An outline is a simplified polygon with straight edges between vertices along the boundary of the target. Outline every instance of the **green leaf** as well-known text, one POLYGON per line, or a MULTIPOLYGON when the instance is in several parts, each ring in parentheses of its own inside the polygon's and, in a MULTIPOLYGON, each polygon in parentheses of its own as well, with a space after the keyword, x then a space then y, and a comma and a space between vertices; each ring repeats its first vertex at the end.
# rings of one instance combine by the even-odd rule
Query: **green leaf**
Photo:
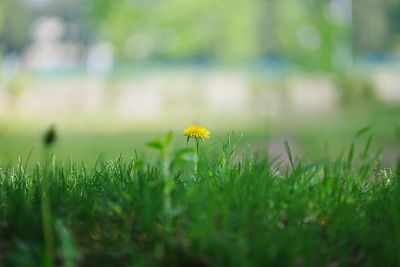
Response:
POLYGON ((174 155, 171 164, 171 168, 178 167, 176 166, 182 165, 188 162, 192 162, 195 161, 196 157, 195 149, 191 147, 187 148, 185 148, 178 150, 174 155))
POLYGON ((174 132, 170 131, 164 136, 164 144, 165 146, 169 146, 172 142, 173 138, 173 133, 174 132))
POLYGON ((61 250, 63 262, 65 267, 73 267, 77 266, 77 262, 81 257, 81 255, 72 234, 63 223, 61 220, 57 220, 55 225, 61 242, 61 250))
POLYGON ((145 144, 149 147, 152 148, 159 150, 162 150, 164 146, 163 145, 160 140, 154 140, 152 141, 151 141, 145 144))
POLYGON ((195 149, 193 148, 184 148, 182 149, 177 151, 175 155, 174 159, 179 159, 187 161, 193 161, 195 157, 195 149))
POLYGON ((123 217, 123 211, 121 206, 113 202, 109 201, 108 204, 108 205, 115 214, 121 217, 123 217))

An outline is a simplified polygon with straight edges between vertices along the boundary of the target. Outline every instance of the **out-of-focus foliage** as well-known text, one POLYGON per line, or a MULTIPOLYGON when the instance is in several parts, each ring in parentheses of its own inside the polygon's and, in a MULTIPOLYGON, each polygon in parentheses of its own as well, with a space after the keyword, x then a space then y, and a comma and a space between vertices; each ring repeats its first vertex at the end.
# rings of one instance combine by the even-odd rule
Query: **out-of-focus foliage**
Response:
POLYGON ((12 51, 13 52, 20 52, 25 46, 29 41, 29 37, 28 30, 29 32, 30 23, 35 13, 30 8, 25 2, 24 0, 2 0, 0 3, 0 53, 12 51))
POLYGON ((163 1, 141 1, 121 0, 112 2, 99 0, 94 2, 97 18, 102 24, 102 30, 105 36, 111 39, 118 49, 119 55, 134 59, 151 58, 212 58, 234 60, 251 59, 269 56, 277 56, 289 58, 307 67, 329 70, 345 65, 351 58, 352 50, 363 53, 392 51, 398 44, 398 12, 400 5, 398 1, 385 0, 378 3, 374 1, 356 1, 342 0, 320 1, 293 0, 281 1, 274 0, 222 1, 215 2, 210 0, 198 1, 169 0, 163 1))
POLYGON ((365 51, 378 53, 382 53, 386 50, 390 50, 394 49, 399 51, 400 45, 400 2, 396 0, 386 0, 382 1, 366 0, 365 1, 358 0, 353 1, 354 19, 354 46, 357 53, 361 53, 365 51))
POLYGON ((188 60, 198 62, 212 61, 237 62, 279 58, 296 62, 307 68, 330 71, 345 66, 350 62, 352 54, 379 53, 398 51, 400 46, 400 16, 400 2, 396 0, 384 0, 377 2, 373 0, 332 0, 328 1, 312 0, 225 0, 215 1, 207 0, 197 1, 175 0, 89 0, 85 1, 71 0, 60 1, 50 0, 2 0, 0 4, 0 47, 3 52, 21 52, 30 40, 29 30, 38 16, 55 16, 60 18, 67 24, 66 39, 80 42, 87 45, 96 40, 104 40, 112 43, 118 59, 124 61, 163 60, 188 60))
POLYGON ((171 0, 165 1, 130 1, 120 0, 111 4, 106 1, 100 2, 96 6, 98 10, 97 14, 103 26, 102 30, 106 37, 112 40, 120 55, 135 59, 141 59, 149 57, 179 59, 188 57, 198 59, 211 58, 228 59, 240 59, 254 57, 257 51, 257 12, 254 0, 246 1, 234 0, 228 5, 223 1, 217 2, 208 0, 198 1, 171 0))
POLYGON ((320 68, 328 69, 332 68, 332 54, 335 46, 346 45, 341 43, 348 41, 349 23, 336 25, 328 11, 326 2, 293 1, 262 1, 258 0, 240 1, 221 1, 217 2, 209 0, 199 2, 177 0, 159 1, 136 1, 120 0, 111 4, 105 1, 96 3, 98 9, 97 16, 103 23, 104 34, 111 39, 121 55, 136 59, 148 57, 175 58, 216 58, 226 60, 235 60, 250 59, 272 55, 287 56, 312 66, 316 65, 320 68))

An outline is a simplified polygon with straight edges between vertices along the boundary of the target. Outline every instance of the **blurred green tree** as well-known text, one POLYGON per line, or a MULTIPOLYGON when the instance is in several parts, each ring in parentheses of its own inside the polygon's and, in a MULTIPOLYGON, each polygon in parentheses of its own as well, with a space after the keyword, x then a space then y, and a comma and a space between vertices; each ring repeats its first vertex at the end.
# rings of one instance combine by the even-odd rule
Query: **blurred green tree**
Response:
POLYGON ((13 52, 21 52, 28 43, 30 39, 29 32, 30 25, 34 16, 34 12, 27 3, 23 0, 2 0, 0 3, 0 53, 13 52))

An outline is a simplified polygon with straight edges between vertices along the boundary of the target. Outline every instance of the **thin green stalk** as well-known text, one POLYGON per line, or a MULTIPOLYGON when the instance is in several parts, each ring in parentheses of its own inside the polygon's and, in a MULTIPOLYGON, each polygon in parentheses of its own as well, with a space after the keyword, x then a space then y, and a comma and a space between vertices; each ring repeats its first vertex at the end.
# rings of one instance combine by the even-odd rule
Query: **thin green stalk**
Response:
POLYGON ((173 190, 174 184, 169 171, 170 162, 168 150, 168 146, 164 146, 161 150, 161 156, 163 168, 163 180, 164 184, 163 193, 163 202, 164 214, 166 221, 165 223, 167 231, 170 231, 172 228, 172 207, 171 194, 173 190))
POLYGON ((173 190, 174 184, 173 180, 170 178, 166 176, 164 176, 163 200, 164 215, 166 220, 165 224, 167 231, 173 230, 172 229, 172 221, 173 217, 172 212, 172 205, 171 194, 173 190))
POLYGON ((49 184, 47 172, 45 171, 42 178, 41 183, 41 206, 42 224, 42 228, 44 237, 45 247, 45 266, 50 267, 54 266, 53 262, 54 256, 54 242, 52 222, 51 209, 49 195, 49 184))
POLYGON ((44 236, 45 246, 45 266, 49 267, 53 267, 54 243, 52 228, 52 218, 50 210, 49 192, 48 187, 48 179, 45 175, 42 180, 41 189, 41 202, 42 224, 44 236))
POLYGON ((195 147, 196 145, 195 154, 194 171, 196 177, 198 174, 198 168, 199 152, 199 139, 197 138, 195 138, 195 147))

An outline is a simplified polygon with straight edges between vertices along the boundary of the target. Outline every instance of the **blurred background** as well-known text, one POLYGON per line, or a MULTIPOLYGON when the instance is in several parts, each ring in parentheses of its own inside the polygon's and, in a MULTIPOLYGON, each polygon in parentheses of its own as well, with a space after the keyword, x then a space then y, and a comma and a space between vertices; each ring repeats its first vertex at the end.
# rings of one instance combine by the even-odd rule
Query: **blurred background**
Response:
POLYGON ((183 128, 193 123, 205 125, 216 137, 233 130, 244 134, 245 143, 264 149, 273 156, 282 154, 282 141, 288 139, 299 154, 314 155, 326 150, 327 144, 338 150, 349 144, 357 130, 368 125, 372 127, 376 144, 383 149, 382 155, 388 164, 394 162, 396 147, 395 129, 400 126, 400 1, 396 0, 205 0, 197 1, 174 0, 0 0, 0 162, 16 161, 19 156, 26 156, 33 147, 41 147, 41 135, 52 124, 56 125, 59 141, 56 148, 59 157, 78 159, 95 158, 100 154, 109 157, 134 151, 145 141, 171 129, 180 137, 183 128))

